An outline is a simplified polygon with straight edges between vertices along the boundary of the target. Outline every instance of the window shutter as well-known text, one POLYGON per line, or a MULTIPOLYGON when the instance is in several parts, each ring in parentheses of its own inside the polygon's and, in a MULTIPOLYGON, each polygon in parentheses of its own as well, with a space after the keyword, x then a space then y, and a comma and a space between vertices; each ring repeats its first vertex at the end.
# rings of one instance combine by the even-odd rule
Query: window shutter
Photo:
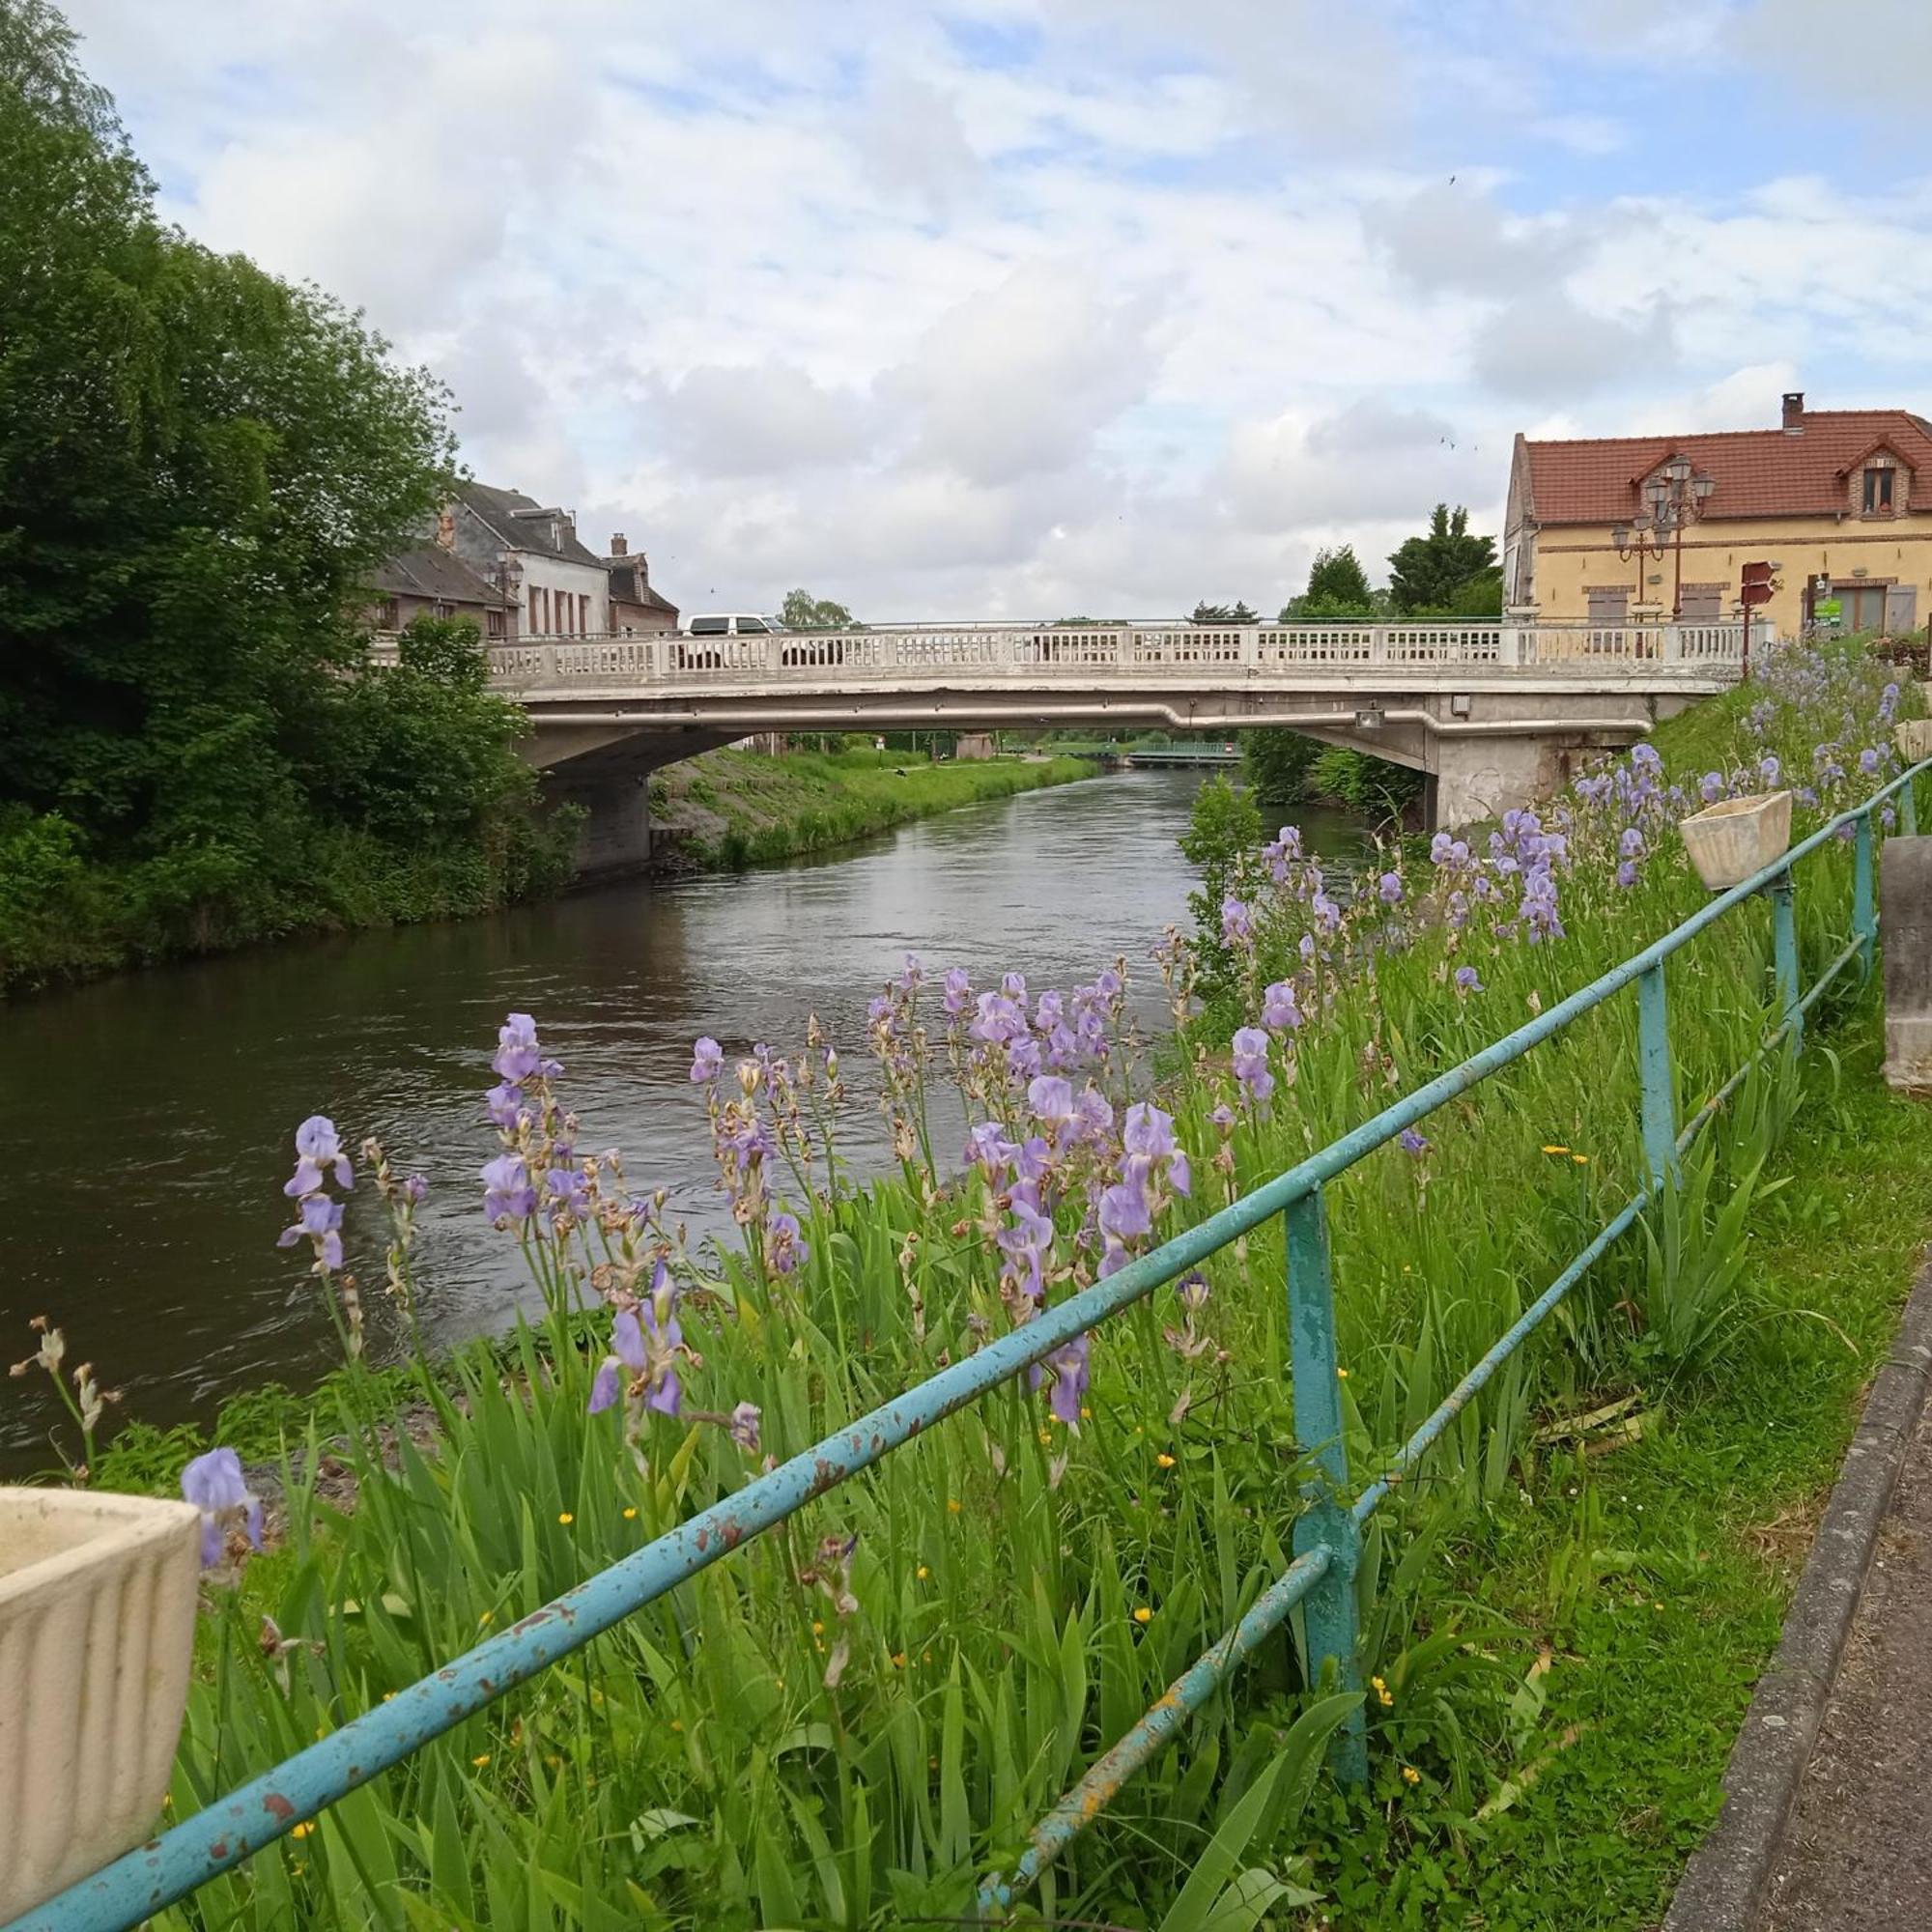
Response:
POLYGON ((1917 584, 1896 584, 1886 587, 1884 625, 1888 634, 1896 635, 1917 629, 1917 584))

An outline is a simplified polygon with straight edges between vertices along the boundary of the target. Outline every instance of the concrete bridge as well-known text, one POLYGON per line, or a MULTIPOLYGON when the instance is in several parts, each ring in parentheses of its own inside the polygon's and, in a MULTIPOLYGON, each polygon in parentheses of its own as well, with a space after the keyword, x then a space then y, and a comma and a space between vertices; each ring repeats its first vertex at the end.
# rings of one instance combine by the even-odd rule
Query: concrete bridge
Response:
POLYGON ((1597 752, 1629 744, 1660 719, 1738 680, 1745 642, 1741 623, 1555 624, 1507 619, 1460 623, 1200 625, 1177 620, 1069 625, 925 624, 744 637, 642 636, 534 639, 489 647, 492 687, 525 707, 533 727, 524 749, 555 798, 576 800, 589 810, 581 861, 588 872, 635 864, 648 855, 647 775, 656 768, 754 732, 1037 726, 1220 732, 1272 725, 1359 749, 1428 774, 1429 823, 1451 828, 1549 793, 1597 752))

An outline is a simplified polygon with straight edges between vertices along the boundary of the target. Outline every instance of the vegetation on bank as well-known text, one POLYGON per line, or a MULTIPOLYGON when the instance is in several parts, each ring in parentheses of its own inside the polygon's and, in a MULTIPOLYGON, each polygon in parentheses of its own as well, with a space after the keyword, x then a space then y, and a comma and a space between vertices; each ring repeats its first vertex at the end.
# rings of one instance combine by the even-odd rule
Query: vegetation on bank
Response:
POLYGON ((733 869, 765 865, 844 844, 952 808, 1094 776, 1096 766, 1077 757, 932 761, 923 754, 899 748, 879 752, 868 742, 831 752, 791 751, 778 757, 745 751, 716 751, 661 770, 652 778, 650 801, 654 837, 668 831, 666 863, 733 869))
MULTIPOLYGON (((1113 968, 1065 995, 907 970, 873 1006, 869 1076, 896 1128, 900 1172, 860 1187, 838 1151, 856 1042, 724 1065, 708 1040, 694 1049, 694 1124, 710 1135, 744 1239, 693 1251, 612 1155, 577 1155, 564 1072, 514 1016, 498 1046, 485 1209, 529 1260, 550 1312, 499 1353, 405 1370, 434 1426, 393 1458, 379 1426, 398 1395, 352 1361, 318 1418, 359 1491, 345 1515, 293 1469, 288 1544, 218 1585, 175 1785, 175 1816, 362 1710, 781 1458, 1285 1166, 1628 953, 1702 902, 1672 826, 1688 804, 1790 772, 1807 793, 1799 826, 1876 781, 1898 695, 1853 654, 1794 657, 1674 728, 1544 815, 1516 815, 1486 853, 1445 842, 1339 904, 1291 838, 1232 858, 1207 931, 1162 954, 1182 1020, 1175 1075, 1151 1108, 1113 968), (960 1087, 977 1125, 965 1153, 930 1139, 940 1087, 960 1087)), ((1634 1926, 1651 1921, 1681 1853, 1712 1812, 1731 1725, 1775 1633, 1788 1567, 1902 1293, 1918 1229, 1880 1210, 1925 1178, 1916 1116, 1876 1089, 1870 989, 1817 1012, 1806 1063, 1766 1065, 1686 1163, 1685 1183, 1599 1264, 1378 1518, 1361 1581, 1373 1778, 1359 1797, 1314 1776, 1336 1705, 1308 1684, 1292 1643, 1268 1651, 1119 1798, 1025 1907, 1128 1925, 1634 1926)), ((1276 1232, 1267 1231, 942 1427, 384 1776, 161 1925, 886 1925, 960 1913, 1046 1805, 1284 1566, 1298 1497, 1276 1232)), ((1330 1188, 1351 1466, 1370 1470, 1638 1182, 1634 1008, 1618 1002, 1466 1095, 1330 1188)), ((1768 921, 1751 906, 1704 934, 1671 968, 1674 1062, 1687 1113, 1761 1038, 1770 1016, 1768 921)), ((350 1233, 389 1259, 345 1295, 330 1127, 311 1121, 298 1141, 297 1229, 349 1344, 383 1275, 409 1318, 412 1190, 364 1151, 350 1233)), ((1808 966, 1837 951, 1849 924, 1850 851, 1807 862, 1799 898, 1808 966)))
POLYGON ((373 565, 405 545, 449 489, 453 453, 444 391, 425 371, 398 368, 357 318, 320 291, 277 281, 242 257, 211 253, 156 218, 153 185, 101 93, 75 67, 71 34, 46 0, 0 0, 0 990, 301 930, 476 910, 556 883, 569 829, 532 819, 533 781, 508 748, 515 714, 483 692, 473 656, 433 626, 394 670, 367 673, 355 622, 373 565))

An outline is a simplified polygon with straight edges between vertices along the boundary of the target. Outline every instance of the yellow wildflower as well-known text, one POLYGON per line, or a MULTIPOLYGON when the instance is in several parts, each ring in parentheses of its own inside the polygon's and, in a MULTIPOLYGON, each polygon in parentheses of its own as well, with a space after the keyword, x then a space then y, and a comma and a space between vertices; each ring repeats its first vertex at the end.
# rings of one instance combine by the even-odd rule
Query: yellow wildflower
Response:
POLYGON ((1568 1153, 1572 1151, 1566 1146, 1557 1144, 1546 1144, 1540 1149, 1545 1155, 1563 1155, 1568 1153))
POLYGON ((472 1767, 480 1769, 489 1766, 492 1756, 488 1753, 481 1753, 471 1759, 472 1767))
POLYGON ((1338 1366, 1336 1373, 1339 1378, 1348 1378, 1350 1372, 1346 1367, 1338 1366))
POLYGON ((1151 1609, 1146 1606, 1139 1606, 1134 1609, 1132 1615, 1135 1622, 1144 1626, 1151 1622, 1152 1614, 1151 1609))
POLYGON ((1402 1775, 1406 1782, 1412 1786, 1420 1783, 1420 1774, 1413 1767, 1405 1765, 1402 1769, 1402 1775))
POLYGON ((1571 1157, 1575 1163, 1579 1165, 1588 1164, 1589 1155, 1580 1153, 1573 1153, 1571 1157))
POLYGON ((962 1503, 956 1498, 948 1498, 947 1507, 950 1513, 956 1514, 962 1510, 962 1503))
POLYGON ((681 1719, 673 1718, 669 1722, 669 1727, 672 1732, 682 1734, 684 1727, 681 1719))
POLYGON ((627 1506, 621 1512, 624 1520, 631 1520, 636 1519, 638 1512, 636 1506, 627 1506))
POLYGON ((918 1580, 927 1580, 930 1574, 927 1566, 921 1564, 916 1571, 916 1577, 918 1580))
POLYGON ((1162 1452, 1157 1455, 1156 1461, 1159 1467, 1163 1469, 1171 1468, 1176 1465, 1176 1459, 1170 1453, 1162 1452))
POLYGON ((487 1627, 494 1619, 494 1612, 486 1609, 478 1618, 479 1627, 487 1627))
POLYGON ((1053 1438, 1049 1429, 1042 1427, 1037 1431, 1037 1438, 1040 1444, 1050 1446, 1053 1438))
POLYGON ((1079 1411, 1081 1419, 1086 1420, 1091 1420, 1093 1412, 1091 1407, 1083 1406, 1079 1411))
POLYGON ((293 1826, 291 1834, 294 1838, 301 1838, 311 1834, 315 1828, 313 1821, 304 1821, 293 1826))
POLYGON ((891 1661, 894 1668, 904 1669, 906 1662, 906 1657, 904 1652, 893 1654, 891 1661))
POLYGON ((574 1522, 574 1516, 571 1512, 565 1511, 558 1514, 557 1520, 560 1524, 568 1526, 574 1522))

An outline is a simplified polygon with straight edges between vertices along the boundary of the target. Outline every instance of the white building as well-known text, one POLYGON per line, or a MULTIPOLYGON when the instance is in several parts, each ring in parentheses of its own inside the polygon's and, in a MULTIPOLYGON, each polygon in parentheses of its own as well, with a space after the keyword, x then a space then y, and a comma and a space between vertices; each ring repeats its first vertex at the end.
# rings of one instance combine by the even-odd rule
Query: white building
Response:
POLYGON ((527 638, 602 636, 611 631, 608 565, 578 540, 572 514, 555 506, 544 506, 522 493, 470 483, 462 488, 453 506, 456 554, 501 591, 508 603, 512 635, 527 638))

